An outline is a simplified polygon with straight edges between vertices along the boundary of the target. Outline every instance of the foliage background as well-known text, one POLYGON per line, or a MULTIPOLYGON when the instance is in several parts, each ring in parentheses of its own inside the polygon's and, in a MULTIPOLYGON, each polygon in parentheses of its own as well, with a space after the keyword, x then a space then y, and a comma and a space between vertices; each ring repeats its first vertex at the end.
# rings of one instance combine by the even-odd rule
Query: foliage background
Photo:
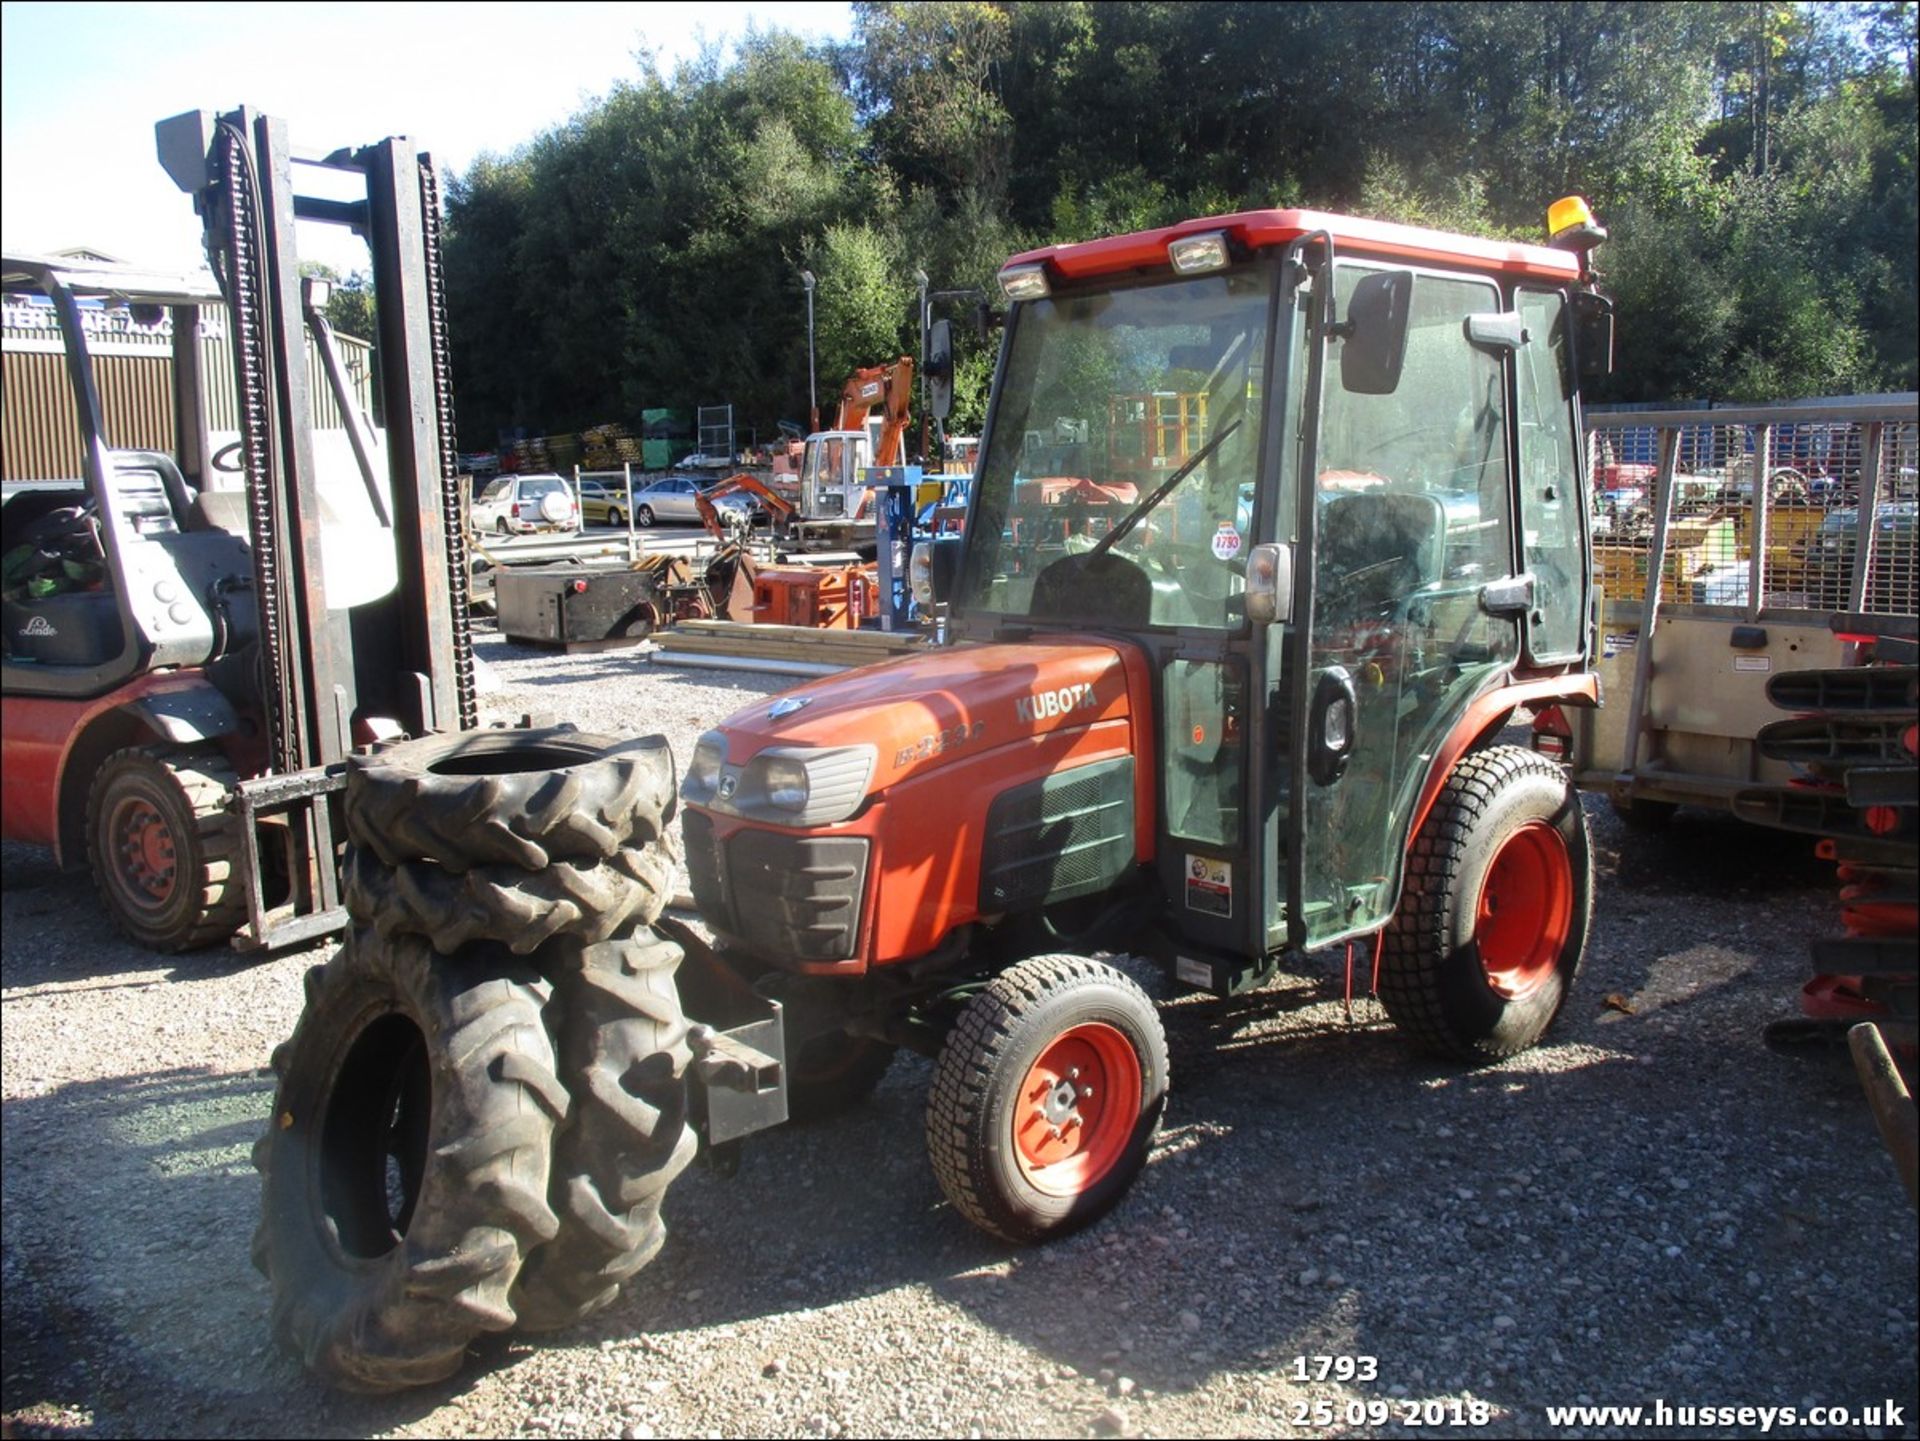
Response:
MULTIPOLYGON (((1916 387, 1915 5, 1909 0, 1866 4, 1698 3, 1185 3, 1066 0, 860 2, 850 42, 814 48, 785 33, 752 34, 725 63, 715 51, 663 78, 643 51, 632 80, 509 156, 485 156, 447 185, 446 272, 462 446, 489 448, 502 426, 549 432, 728 400, 761 437, 807 414, 804 267, 816 274, 818 375, 824 406, 849 370, 917 351, 913 271, 923 269, 936 289, 991 285, 998 264, 1017 250, 1249 207, 1304 205, 1471 231, 1536 238, 1549 200, 1584 193, 1614 235, 1598 262, 1620 309, 1618 370, 1609 399, 1768 399, 1916 387)), ((991 359, 977 344, 963 349, 952 431, 978 428, 991 359)))

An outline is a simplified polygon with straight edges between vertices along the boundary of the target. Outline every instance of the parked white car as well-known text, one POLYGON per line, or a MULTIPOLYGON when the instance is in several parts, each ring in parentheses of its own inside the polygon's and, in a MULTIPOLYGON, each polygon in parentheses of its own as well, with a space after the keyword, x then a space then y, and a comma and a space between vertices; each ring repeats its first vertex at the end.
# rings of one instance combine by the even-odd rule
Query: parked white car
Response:
POLYGON ((472 504, 471 521, 474 531, 505 535, 557 530, 574 531, 580 528, 579 508, 566 479, 556 474, 504 475, 494 479, 472 504))

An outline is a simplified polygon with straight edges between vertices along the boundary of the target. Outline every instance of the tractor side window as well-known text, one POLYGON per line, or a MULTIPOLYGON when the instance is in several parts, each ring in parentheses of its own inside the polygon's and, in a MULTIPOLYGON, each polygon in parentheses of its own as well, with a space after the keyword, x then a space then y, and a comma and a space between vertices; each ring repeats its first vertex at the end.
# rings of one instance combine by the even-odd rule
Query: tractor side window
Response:
POLYGON ((1587 581, 1581 546, 1583 515, 1572 402, 1575 386, 1568 343, 1566 303, 1558 293, 1522 291, 1516 299, 1530 339, 1516 351, 1520 432, 1520 521, 1523 531, 1523 566, 1535 576, 1535 599, 1527 630, 1529 656, 1536 661, 1575 658, 1581 653, 1587 607, 1587 581))
MULTIPOLYGON (((1468 344, 1464 327, 1467 315, 1500 310, 1499 292, 1489 283, 1421 274, 1415 278, 1405 359, 1398 387, 1386 395, 1351 394, 1339 385, 1339 339, 1331 344, 1319 456, 1319 493, 1323 508, 1345 494, 1386 493, 1429 496, 1444 515, 1443 574, 1421 576, 1421 581, 1478 586, 1512 573, 1506 399, 1500 357, 1468 344)), ((1336 294, 1341 315, 1365 268, 1340 266, 1336 294)))

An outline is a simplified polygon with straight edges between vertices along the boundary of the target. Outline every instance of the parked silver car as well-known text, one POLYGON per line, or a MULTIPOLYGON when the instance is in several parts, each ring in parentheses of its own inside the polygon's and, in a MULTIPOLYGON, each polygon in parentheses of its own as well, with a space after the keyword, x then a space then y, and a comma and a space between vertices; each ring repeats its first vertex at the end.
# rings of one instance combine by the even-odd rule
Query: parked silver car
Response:
MULTIPOLYGON (((649 527, 660 521, 683 521, 699 523, 700 519, 695 498, 708 482, 689 476, 671 475, 635 488, 633 495, 633 521, 639 527, 649 527)), ((747 496, 735 493, 716 498, 714 504, 721 509, 749 516, 755 508, 747 496)))

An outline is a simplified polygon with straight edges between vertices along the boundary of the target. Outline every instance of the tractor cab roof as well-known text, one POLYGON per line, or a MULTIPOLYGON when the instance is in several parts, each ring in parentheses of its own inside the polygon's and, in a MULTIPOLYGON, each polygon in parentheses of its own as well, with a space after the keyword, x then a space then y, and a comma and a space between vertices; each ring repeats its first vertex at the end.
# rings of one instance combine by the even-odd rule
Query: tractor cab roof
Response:
POLYGON ((1079 243, 1044 247, 1012 257, 1003 268, 1044 263, 1050 273, 1066 281, 1169 266, 1168 243, 1188 236, 1224 231, 1232 243, 1247 250, 1268 249, 1323 230, 1332 236, 1337 253, 1410 263, 1460 266, 1554 284, 1573 282, 1580 278, 1580 258, 1570 251, 1302 209, 1250 211, 1186 221, 1171 226, 1079 243))

